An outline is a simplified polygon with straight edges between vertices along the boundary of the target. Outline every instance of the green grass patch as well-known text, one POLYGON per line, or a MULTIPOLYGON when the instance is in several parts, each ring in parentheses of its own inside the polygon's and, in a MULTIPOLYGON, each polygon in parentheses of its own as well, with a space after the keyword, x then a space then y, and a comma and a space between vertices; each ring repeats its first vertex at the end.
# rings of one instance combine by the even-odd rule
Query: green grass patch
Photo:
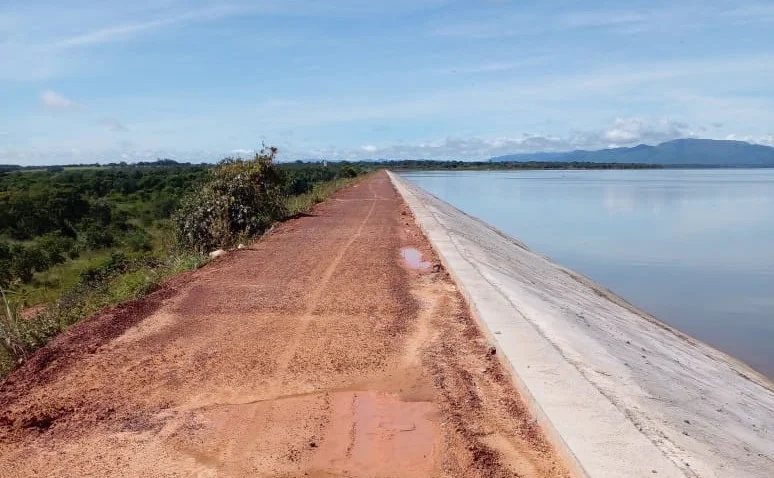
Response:
POLYGON ((307 193, 289 197, 286 201, 287 215, 291 217, 308 212, 317 204, 326 200, 339 190, 357 181, 357 178, 341 178, 335 180, 317 184, 307 193))
POLYGON ((19 364, 24 362, 30 354, 68 327, 101 310, 129 300, 142 297, 156 289, 165 279, 180 273, 201 267, 207 260, 206 256, 190 253, 175 253, 164 259, 150 255, 129 257, 121 253, 115 253, 102 260, 99 265, 89 267, 81 272, 79 280, 55 301, 36 314, 26 318, 22 316, 20 293, 3 291, 0 295, 2 311, 0 318, 0 376, 4 375, 19 364))

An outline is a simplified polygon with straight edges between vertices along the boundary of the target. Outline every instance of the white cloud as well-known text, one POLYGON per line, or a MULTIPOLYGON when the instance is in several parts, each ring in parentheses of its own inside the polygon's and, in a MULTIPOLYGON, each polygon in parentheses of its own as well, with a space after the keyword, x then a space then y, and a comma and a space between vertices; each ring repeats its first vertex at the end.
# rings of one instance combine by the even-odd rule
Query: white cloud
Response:
POLYGON ((46 90, 40 93, 39 98, 41 103, 45 108, 53 110, 70 110, 79 108, 79 104, 68 98, 52 90, 46 90))
POLYGON ((562 15, 558 18, 559 21, 557 26, 568 28, 584 28, 607 27, 636 24, 648 21, 649 16, 643 13, 622 11, 605 11, 601 12, 573 12, 562 15))
POLYGON ((694 136, 694 132, 684 123, 663 119, 655 121, 649 121, 639 118, 617 118, 611 127, 604 132, 604 139, 614 146, 636 143, 657 143, 677 138, 694 136))
POLYGON ((657 20, 673 15, 671 12, 653 12, 614 10, 593 10, 571 11, 558 14, 520 9, 517 13, 505 14, 495 10, 489 15, 461 22, 443 23, 430 30, 432 35, 479 39, 520 36, 579 29, 605 29, 623 33, 629 33, 643 31, 657 24, 657 20))
MULTIPOLYGON (((641 102, 645 97, 652 101, 663 101, 668 92, 680 87, 695 87, 696 83, 711 77, 718 81, 743 74, 763 81, 774 73, 774 55, 767 53, 754 55, 691 60, 638 63, 622 63, 600 69, 594 69, 575 74, 514 77, 484 83, 462 84, 445 88, 439 87, 423 94, 413 93, 385 99, 352 95, 335 99, 326 97, 275 99, 255 105, 253 113, 259 116, 271 115, 273 124, 296 128, 306 125, 320 125, 351 121, 432 118, 442 115, 457 116, 462 111, 477 113, 505 112, 531 115, 538 111, 544 116, 565 114, 570 108, 564 106, 552 110, 553 106, 564 100, 575 102, 580 98, 607 106, 612 116, 632 109, 631 102, 641 102), (608 100, 616 102, 612 108, 608 100)), ((755 109, 761 114, 770 115, 770 109, 765 102, 757 101, 745 115, 754 117, 755 109)), ((706 108, 707 102, 704 98, 683 98, 696 106, 706 108)), ((729 105, 724 105, 722 114, 729 114, 729 105)), ((735 103, 741 100, 733 98, 735 103)))
MULTIPOLYGON (((333 147, 313 149, 281 148, 278 156, 281 161, 312 158, 341 160, 386 159, 484 160, 497 156, 512 154, 542 152, 561 152, 579 149, 594 150, 615 146, 633 146, 641 143, 652 144, 683 137, 692 137, 694 128, 679 122, 667 119, 619 118, 606 127, 593 130, 571 132, 562 136, 537 133, 524 133, 506 137, 489 138, 475 137, 452 137, 431 141, 381 146, 367 144, 350 148, 339 148, 333 147)), ((132 162, 169 157, 178 158, 182 161, 201 162, 214 162, 226 157, 251 157, 256 151, 250 148, 237 148, 227 152, 211 150, 191 150, 185 151, 166 148, 143 148, 128 142, 121 142, 121 146, 114 149, 92 149, 70 148, 24 150, 0 148, 0 162, 19 164, 55 164, 127 161, 132 162)), ((774 146, 774 135, 752 136, 730 135, 726 138, 765 145, 774 146)))
POLYGON ((158 18, 142 21, 99 28, 85 33, 60 40, 56 44, 61 47, 75 47, 93 45, 130 38, 144 32, 155 30, 175 24, 182 24, 197 21, 210 21, 242 12, 249 8, 229 5, 221 5, 213 7, 191 10, 158 18))
POLYGON ((742 141, 761 145, 774 147, 774 135, 753 136, 749 135, 728 134, 725 139, 729 140, 742 141))
POLYGON ((41 18, 57 18, 46 27, 54 33, 49 33, 48 44, 60 48, 74 48, 132 39, 142 34, 173 26, 182 26, 196 22, 208 22, 245 14, 271 14, 293 16, 325 15, 346 16, 356 16, 373 15, 398 9, 411 11, 444 3, 447 0, 399 1, 384 1, 362 2, 358 0, 331 2, 321 2, 309 0, 266 0, 259 2, 215 2, 202 6, 201 2, 181 1, 148 2, 136 1, 127 6, 111 4, 106 8, 85 4, 81 8, 75 7, 62 10, 52 5, 26 9, 16 16, 8 16, 8 21, 0 14, 0 29, 7 21, 9 30, 14 24, 22 30, 42 24, 41 18), (63 26, 77 25, 81 32, 74 34, 70 31, 64 34, 55 30, 63 26))
POLYGON ((446 22, 431 25, 429 31, 431 35, 457 37, 476 39, 523 36, 582 29, 597 29, 616 34, 634 34, 657 31, 667 31, 679 28, 684 31, 689 29, 702 28, 715 23, 725 23, 732 22, 766 24, 774 21, 774 7, 767 4, 752 4, 739 6, 729 9, 719 5, 707 4, 700 10, 675 3, 671 5, 644 9, 591 9, 556 12, 548 10, 522 8, 516 13, 504 13, 494 9, 486 15, 478 15, 466 20, 446 22))
POLYGON ((765 136, 762 136, 755 138, 750 141, 751 142, 768 146, 774 147, 774 135, 769 135, 765 136))
POLYGON ((253 149, 249 149, 237 148, 239 149, 234 149, 230 151, 231 155, 233 155, 239 157, 248 156, 252 156, 257 152, 253 149))
POLYGON ((391 159, 483 160, 496 156, 522 153, 571 151, 576 149, 597 150, 611 147, 632 146, 639 144, 656 144, 673 139, 696 136, 687 124, 667 119, 629 118, 616 118, 609 127, 593 130, 572 132, 564 137, 538 133, 525 133, 511 137, 489 138, 451 138, 414 144, 400 144, 381 147, 367 145, 354 149, 327 148, 304 152, 282 152, 285 159, 315 158, 345 159, 349 160, 386 158, 391 159))
POLYGON ((221 152, 202 150, 190 150, 186 151, 165 149, 133 149, 129 150, 115 149, 107 149, 103 150, 74 148, 22 150, 6 148, 0 148, 0 163, 27 165, 49 165, 106 163, 124 161, 128 163, 166 158, 175 158, 182 162, 213 162, 221 160, 225 155, 221 152))
POLYGON ((128 128, 122 123, 114 118, 103 118, 99 123, 110 131, 117 132, 127 132, 128 128))
POLYGON ((59 46, 66 47, 72 47, 96 44, 114 40, 134 34, 168 25, 174 23, 175 19, 163 19, 141 23, 137 23, 117 26, 105 28, 89 32, 73 37, 67 38, 59 42, 59 46))

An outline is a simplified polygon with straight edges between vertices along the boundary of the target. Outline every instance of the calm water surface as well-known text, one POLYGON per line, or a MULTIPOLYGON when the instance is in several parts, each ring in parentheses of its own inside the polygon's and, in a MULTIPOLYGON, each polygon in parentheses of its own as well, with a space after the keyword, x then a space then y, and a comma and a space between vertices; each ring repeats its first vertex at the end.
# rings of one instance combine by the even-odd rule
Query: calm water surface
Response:
POLYGON ((750 170, 553 171, 499 172, 425 172, 402 175, 462 210, 525 242, 531 248, 594 279, 665 322, 741 359, 774 379, 774 170, 750 170))

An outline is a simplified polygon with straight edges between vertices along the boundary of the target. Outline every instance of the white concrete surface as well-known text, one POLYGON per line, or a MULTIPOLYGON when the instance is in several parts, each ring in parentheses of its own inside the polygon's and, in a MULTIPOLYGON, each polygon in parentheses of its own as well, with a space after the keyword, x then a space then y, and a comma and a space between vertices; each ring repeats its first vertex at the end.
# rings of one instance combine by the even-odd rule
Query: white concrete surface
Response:
POLYGON ((774 387, 772 383, 736 360, 658 321, 597 284, 531 251, 522 244, 440 200, 392 173, 393 181, 466 298, 476 318, 488 334, 538 418, 578 475, 593 477, 774 477, 774 387))

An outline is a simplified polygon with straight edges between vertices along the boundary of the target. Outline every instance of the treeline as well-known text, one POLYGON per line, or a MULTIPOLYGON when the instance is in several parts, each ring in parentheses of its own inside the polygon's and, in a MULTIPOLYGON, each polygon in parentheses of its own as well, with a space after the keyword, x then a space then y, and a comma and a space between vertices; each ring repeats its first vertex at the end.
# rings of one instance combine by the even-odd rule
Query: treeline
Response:
MULTIPOLYGON (((195 166, 196 164, 189 162, 180 162, 170 159, 159 159, 152 161, 143 161, 132 163, 123 162, 97 163, 83 163, 63 165, 39 166, 28 166, 5 164, 0 164, 0 173, 4 172, 19 171, 41 171, 58 172, 63 170, 103 168, 126 167, 156 167, 160 166, 171 167, 186 167, 195 166)), ((211 163, 199 163, 198 166, 211 167, 211 163)))
POLYGON ((360 165, 367 165, 374 167, 401 170, 545 170, 588 169, 597 170, 620 169, 663 169, 662 165, 647 164, 606 163, 586 162, 552 162, 548 161, 508 162, 473 161, 450 161, 428 160, 399 160, 395 161, 380 161, 356 163, 360 165))

